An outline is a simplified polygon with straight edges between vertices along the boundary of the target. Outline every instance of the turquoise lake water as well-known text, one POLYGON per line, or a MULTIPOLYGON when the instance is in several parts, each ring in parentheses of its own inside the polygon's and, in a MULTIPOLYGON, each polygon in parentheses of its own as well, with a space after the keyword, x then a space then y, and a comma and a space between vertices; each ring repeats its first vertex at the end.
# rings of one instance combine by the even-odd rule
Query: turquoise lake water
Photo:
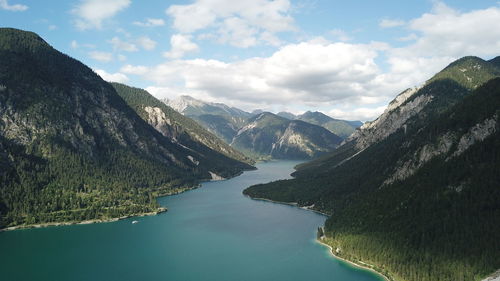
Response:
POLYGON ((374 281, 383 279, 371 272, 356 268, 330 256, 327 248, 315 242, 316 229, 323 224, 327 217, 292 206, 252 200, 242 195, 242 190, 251 185, 289 177, 297 161, 280 161, 257 164, 259 170, 247 172, 240 176, 226 181, 204 183, 201 188, 178 195, 160 198, 160 205, 168 207, 168 212, 156 216, 135 218, 109 223, 55 227, 12 231, 0 233, 0 281, 28 281, 32 280, 63 281, 124 281, 155 280, 258 281, 310 281, 374 281), (140 222, 132 225, 133 219, 140 222))

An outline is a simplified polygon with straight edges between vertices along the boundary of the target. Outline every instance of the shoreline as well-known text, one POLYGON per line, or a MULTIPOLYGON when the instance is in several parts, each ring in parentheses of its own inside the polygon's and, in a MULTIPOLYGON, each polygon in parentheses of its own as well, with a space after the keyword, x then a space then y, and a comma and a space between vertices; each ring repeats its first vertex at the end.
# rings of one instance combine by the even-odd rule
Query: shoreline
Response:
MULTIPOLYGON (((134 217, 138 217, 153 216, 166 212, 168 208, 160 206, 156 211, 143 213, 133 214, 113 218, 103 219, 93 219, 81 221, 72 221, 50 222, 41 223, 25 225, 17 225, 4 228, 0 228, 0 233, 6 231, 10 231, 24 229, 38 228, 56 226, 63 226, 70 225, 102 223, 113 222, 130 218, 134 217)), ((201 187, 203 183, 211 182, 213 180, 207 179, 200 179, 200 181, 192 186, 189 187, 176 189, 172 191, 164 193, 160 193, 156 195, 156 199, 163 197, 170 196, 178 195, 189 191, 197 189, 201 187)), ((223 179, 226 180, 231 179, 241 175, 245 172, 248 171, 256 170, 257 168, 253 169, 246 169, 239 172, 235 174, 230 177, 223 179)))
POLYGON ((167 212, 167 208, 163 207, 159 207, 156 211, 128 215, 124 216, 105 219, 93 219, 81 221, 56 222, 51 222, 35 224, 27 225, 21 225, 13 226, 1 229, 0 228, 0 232, 18 230, 25 229, 42 228, 56 226, 80 225, 100 223, 116 222, 117 221, 135 217, 139 217, 152 216, 157 215, 161 213, 167 212))
POLYGON ((384 280, 389 281, 393 280, 388 276, 378 271, 373 268, 373 265, 365 263, 366 265, 359 264, 355 262, 338 256, 334 254, 333 249, 331 246, 325 243, 318 238, 316 242, 330 249, 329 253, 335 258, 356 267, 370 271, 377 274, 382 277, 383 277, 384 280))
POLYGON ((244 196, 249 198, 253 200, 260 201, 264 201, 273 203, 277 204, 281 204, 285 205, 294 206, 304 210, 311 211, 328 217, 330 214, 325 213, 321 211, 314 209, 310 206, 301 206, 296 202, 291 202, 275 201, 270 199, 264 198, 251 197, 250 195, 245 195, 244 193, 244 196))
MULTIPOLYGON (((365 265, 354 262, 338 256, 334 254, 333 249, 331 246, 325 243, 318 238, 315 241, 320 244, 329 248, 329 252, 334 258, 342 261, 359 268, 373 272, 382 277, 384 280, 389 281, 393 280, 388 276, 378 271, 373 268, 374 266, 370 264, 365 263, 365 265)), ((244 196, 248 197, 253 200, 271 202, 271 203, 288 205, 297 207, 305 210, 312 211, 319 214, 326 216, 330 216, 330 215, 320 211, 313 209, 309 206, 301 206, 296 202, 289 202, 275 201, 270 199, 262 198, 255 198, 248 195, 244 196)))
MULTIPOLYGON (((123 220, 128 218, 137 217, 152 216, 157 215, 161 213, 167 212, 167 207, 159 207, 156 211, 143 213, 133 214, 117 217, 105 219, 93 219, 81 221, 74 221, 50 222, 27 225, 18 225, 4 228, 0 229, 0 232, 11 231, 25 229, 42 228, 56 226, 80 225, 100 223, 117 222, 115 221, 123 220)), ((182 188, 169 192, 157 194, 156 199, 163 197, 179 195, 179 194, 200 188, 203 183, 211 182, 213 180, 207 179, 202 179, 197 183, 190 187, 182 188)), ((226 180, 242 175, 245 171, 250 171, 255 169, 246 169, 241 171, 230 177, 223 179, 226 180)))

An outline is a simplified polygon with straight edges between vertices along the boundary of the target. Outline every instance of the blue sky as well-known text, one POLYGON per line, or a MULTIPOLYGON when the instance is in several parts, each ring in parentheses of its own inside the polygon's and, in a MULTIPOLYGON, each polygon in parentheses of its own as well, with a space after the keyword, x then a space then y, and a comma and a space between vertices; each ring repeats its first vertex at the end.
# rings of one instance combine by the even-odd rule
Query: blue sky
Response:
POLYGON ((337 118, 371 120, 381 113, 389 101, 406 88, 417 86, 454 60, 466 55, 474 55, 487 59, 500 55, 500 2, 482 0, 470 1, 395 1, 352 0, 348 1, 324 0, 195 0, 185 1, 91 0, 57 1, 0 0, 0 26, 17 28, 36 32, 55 48, 87 64, 106 80, 121 82, 146 89, 159 98, 174 98, 180 95, 187 94, 203 100, 223 102, 249 111, 259 108, 276 112, 284 110, 298 113, 308 110, 319 110, 337 118))

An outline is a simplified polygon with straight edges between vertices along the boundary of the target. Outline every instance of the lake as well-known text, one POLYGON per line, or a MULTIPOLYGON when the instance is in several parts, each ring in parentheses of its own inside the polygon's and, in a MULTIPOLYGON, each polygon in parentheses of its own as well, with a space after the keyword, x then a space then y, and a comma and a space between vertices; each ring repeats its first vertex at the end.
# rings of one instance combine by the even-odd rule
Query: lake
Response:
POLYGON ((383 279, 374 273, 354 267, 332 257, 327 248, 315 242, 317 228, 323 225, 326 216, 291 206, 254 200, 242 195, 242 190, 251 185, 287 178, 298 161, 277 161, 257 164, 258 170, 246 172, 240 176, 224 181, 203 183, 201 188, 177 195, 158 199, 160 204, 168 208, 168 212, 156 216, 127 219, 115 222, 86 225, 78 225, 19 230, 0 233, 0 279, 4 281, 31 280, 63 281, 166 280, 243 281, 247 280, 292 281, 326 280, 335 281, 374 281, 383 279), (132 224, 133 219, 139 223, 132 224))

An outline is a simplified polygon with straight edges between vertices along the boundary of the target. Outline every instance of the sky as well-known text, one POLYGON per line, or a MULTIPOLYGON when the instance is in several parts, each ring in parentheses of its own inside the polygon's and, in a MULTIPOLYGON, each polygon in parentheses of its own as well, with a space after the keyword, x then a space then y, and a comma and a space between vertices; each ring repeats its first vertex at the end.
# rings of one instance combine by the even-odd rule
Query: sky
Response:
POLYGON ((487 59, 500 55, 500 1, 474 0, 406 0, 343 0, 190 0, 186 1, 152 0, 0 0, 0 26, 16 28, 36 32, 55 48, 83 62, 107 81, 114 81, 145 89, 158 98, 173 99, 181 95, 188 95, 206 101, 223 103, 249 111, 260 109, 274 112, 287 111, 298 114, 308 110, 321 111, 335 118, 367 121, 375 119, 396 95, 408 88, 419 86, 453 61, 463 56, 472 55, 487 59))

